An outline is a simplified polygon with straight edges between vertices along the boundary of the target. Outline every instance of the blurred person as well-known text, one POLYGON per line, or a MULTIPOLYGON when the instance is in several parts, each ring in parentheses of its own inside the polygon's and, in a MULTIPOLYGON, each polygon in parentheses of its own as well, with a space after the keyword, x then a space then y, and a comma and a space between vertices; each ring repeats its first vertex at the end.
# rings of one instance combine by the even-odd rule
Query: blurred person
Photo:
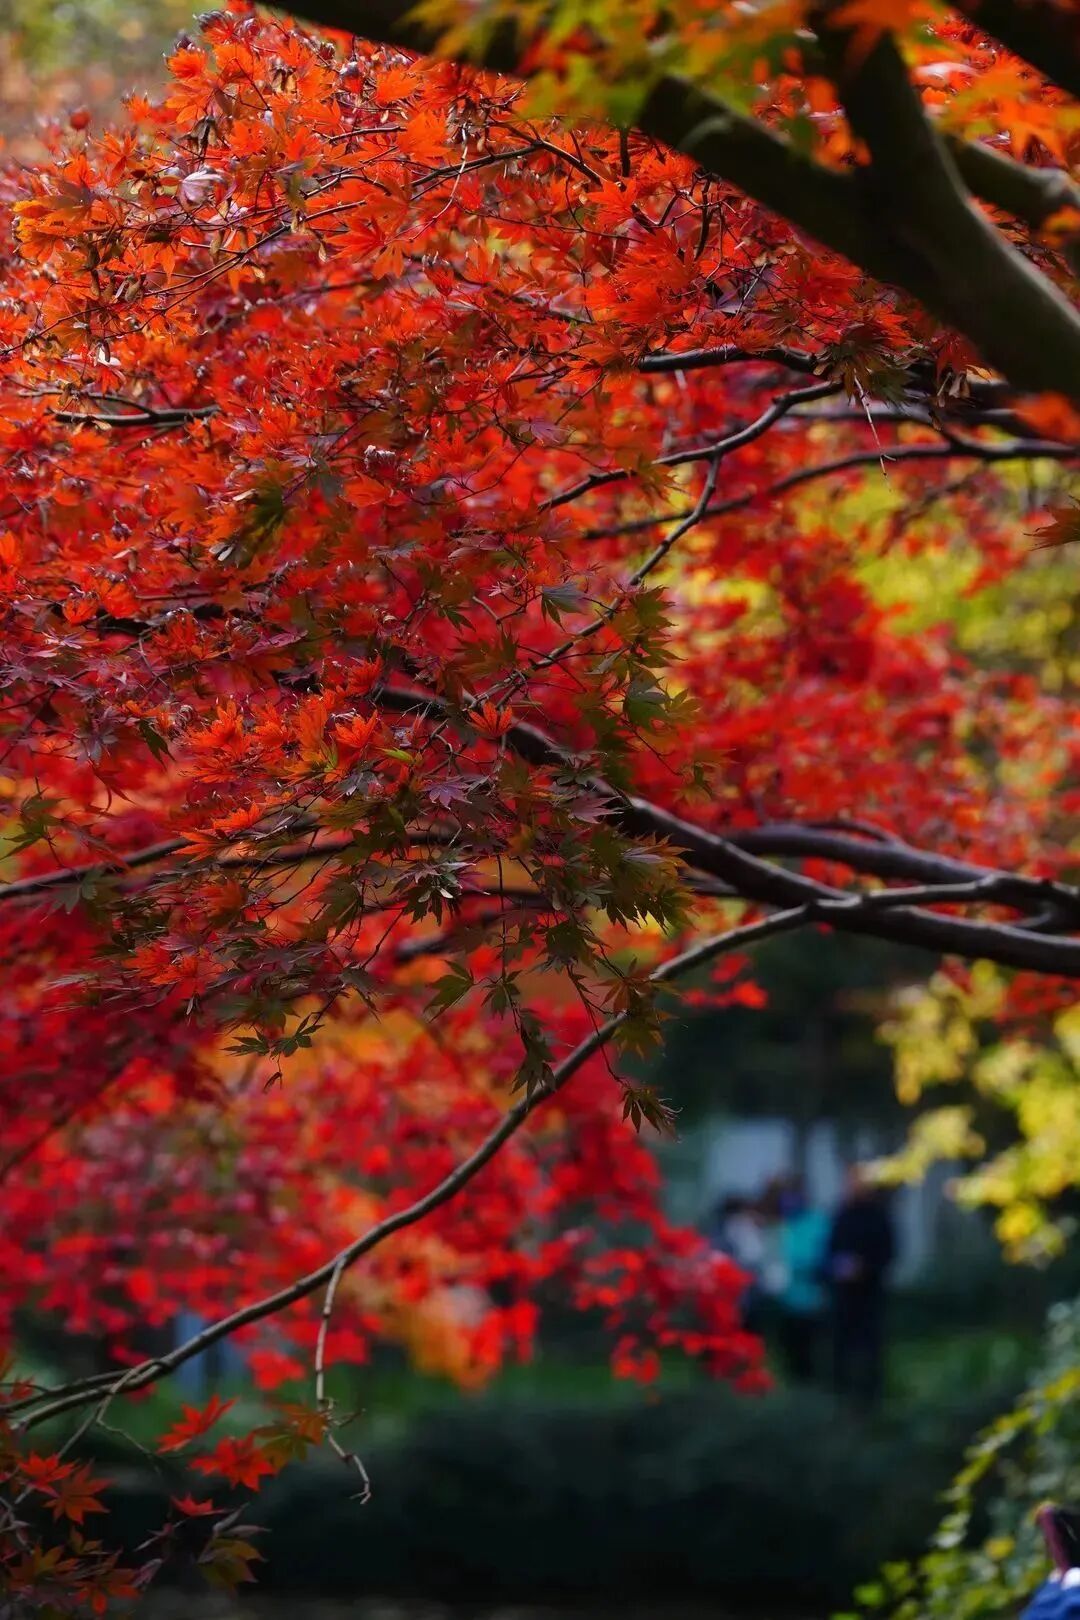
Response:
POLYGON ((759 1326, 762 1282, 767 1252, 763 1218, 759 1206, 746 1197, 734 1195, 723 1199, 717 1209, 714 1222, 714 1241, 716 1246, 747 1274, 749 1280, 740 1301, 743 1326, 753 1332, 759 1326))
POLYGON ((809 1205, 804 1180, 797 1175, 784 1178, 776 1187, 775 1253, 778 1261, 777 1276, 778 1338, 787 1373, 794 1383, 811 1383, 819 1372, 825 1315, 826 1297, 823 1280, 830 1229, 827 1215, 809 1205))
POLYGON ((738 1264, 752 1274, 759 1276, 764 1262, 766 1249, 761 1210, 751 1199, 738 1195, 724 1197, 717 1209, 715 1221, 716 1244, 738 1264))
POLYGON ((1080 1515, 1048 1502, 1036 1511, 1036 1521, 1042 1533, 1052 1566, 1050 1577, 1038 1590, 1028 1608, 1024 1610, 1022 1620, 1076 1620, 1080 1615, 1080 1515))
POLYGON ((826 1269, 831 1295, 835 1387, 842 1394, 853 1398, 868 1410, 879 1402, 884 1380, 885 1328, 885 1283, 897 1249, 891 1217, 878 1188, 870 1181, 861 1165, 849 1168, 845 1195, 834 1215, 827 1245, 826 1269))

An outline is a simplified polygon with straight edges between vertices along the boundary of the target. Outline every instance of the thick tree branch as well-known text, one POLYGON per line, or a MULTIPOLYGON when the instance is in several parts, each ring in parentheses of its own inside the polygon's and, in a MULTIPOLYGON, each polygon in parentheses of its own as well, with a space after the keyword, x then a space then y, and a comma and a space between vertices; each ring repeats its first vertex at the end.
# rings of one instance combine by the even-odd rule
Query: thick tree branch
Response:
POLYGON ((1072 0, 955 0, 957 7, 984 31, 1000 41, 1014 54, 1032 65, 1049 80, 1076 98, 1080 98, 1080 13, 1072 0))
POLYGON ((883 915, 860 898, 760 860, 718 835, 710 834, 645 801, 635 800, 617 818, 628 832, 665 839, 682 852, 689 864, 726 882, 747 899, 780 906, 807 904, 820 919, 843 931, 883 937, 938 953, 958 955, 967 959, 988 959, 1003 965, 1080 978, 1080 940, 1070 935, 1044 935, 1011 924, 975 922, 907 906, 883 915))
MULTIPOLYGON (((1054 285, 1021 255, 966 198, 955 168, 928 124, 890 37, 885 35, 856 74, 844 70, 842 51, 834 71, 853 122, 872 147, 875 161, 870 176, 827 169, 751 117, 740 114, 713 95, 671 75, 660 81, 648 96, 636 120, 642 131, 685 153, 875 278, 907 291, 935 315, 972 339, 987 359, 1021 389, 1056 391, 1080 403, 1080 317, 1054 285), (926 195, 920 195, 915 176, 925 178, 926 195)), ((986 28, 1048 72, 1057 55, 1071 87, 1076 24, 1051 0, 970 0, 966 9, 986 28)), ((311 20, 422 53, 438 49, 439 28, 418 19, 409 0, 295 0, 290 9, 311 20)), ((511 73, 521 71, 522 45, 512 20, 495 27, 473 53, 480 65, 511 73)))
POLYGON ((814 239, 853 262, 878 280, 904 288, 937 314, 944 316, 936 280, 917 252, 904 245, 866 203, 864 191, 855 173, 829 169, 802 153, 754 119, 733 111, 715 96, 683 80, 670 75, 658 83, 637 115, 641 130, 694 158, 703 168, 734 185, 814 239))
POLYGON ((1038 168, 1018 162, 982 142, 964 140, 955 136, 945 136, 945 145, 963 181, 970 191, 984 202, 1014 216, 1034 230, 1040 230, 1053 215, 1066 208, 1080 209, 1080 188, 1065 171, 1057 168, 1038 168))
POLYGON ((934 886, 978 885, 971 896, 1036 912, 1050 904, 1080 926, 1080 889, 1065 884, 1006 873, 985 866, 923 850, 899 840, 872 839, 823 828, 791 823, 767 825, 731 835, 731 841, 751 853, 784 857, 811 858, 836 862, 860 873, 925 885, 927 899, 934 886))
POLYGON ((1080 314, 1057 287, 1016 250, 969 198, 952 157, 927 118, 892 36, 884 33, 868 52, 856 50, 851 36, 819 24, 819 33, 840 95, 855 133, 866 143, 872 157, 869 167, 861 172, 864 217, 869 227, 900 244, 918 260, 932 284, 932 294, 921 293, 926 306, 971 337, 989 360, 1016 383, 1032 390, 1054 390, 1080 401, 1080 314))

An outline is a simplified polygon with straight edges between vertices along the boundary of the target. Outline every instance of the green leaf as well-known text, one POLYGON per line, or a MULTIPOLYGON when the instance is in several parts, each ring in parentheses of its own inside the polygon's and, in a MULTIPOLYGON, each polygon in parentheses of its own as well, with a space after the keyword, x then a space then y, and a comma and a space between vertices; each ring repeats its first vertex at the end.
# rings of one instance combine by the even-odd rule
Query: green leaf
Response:
POLYGON ((434 983, 432 995, 427 1004, 426 1012, 440 1012, 452 1006, 473 988, 474 982, 472 975, 462 964, 453 964, 447 973, 434 983))
POLYGON ((137 721, 137 729, 155 759, 159 760, 171 757, 168 743, 150 721, 144 718, 137 721))
POLYGON ((587 607, 587 598, 578 586, 568 582, 562 584, 543 588, 541 592, 541 606, 543 614, 558 625, 562 625, 562 616, 568 612, 580 613, 587 607))

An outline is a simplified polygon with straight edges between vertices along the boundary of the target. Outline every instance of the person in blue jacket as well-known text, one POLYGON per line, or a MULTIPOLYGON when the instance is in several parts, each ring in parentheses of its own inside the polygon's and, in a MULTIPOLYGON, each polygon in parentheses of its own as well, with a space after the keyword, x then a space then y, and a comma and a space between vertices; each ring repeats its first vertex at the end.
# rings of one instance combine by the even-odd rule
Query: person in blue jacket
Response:
POLYGON ((1024 1612, 1020 1620, 1080 1620, 1080 1569, 1067 1572, 1065 1576, 1053 1575, 1039 1590, 1024 1612))
POLYGON ((1080 1515, 1049 1503, 1038 1511, 1036 1517, 1043 1534, 1054 1569, 1050 1577, 1037 1592, 1020 1620, 1080 1620, 1080 1515))
POLYGON ((810 1205, 802 1178, 794 1176, 786 1178, 776 1188, 776 1221, 774 1245, 777 1285, 775 1293, 780 1347, 789 1378, 796 1383, 814 1382, 820 1371, 826 1297, 823 1281, 829 1226, 827 1215, 810 1205))

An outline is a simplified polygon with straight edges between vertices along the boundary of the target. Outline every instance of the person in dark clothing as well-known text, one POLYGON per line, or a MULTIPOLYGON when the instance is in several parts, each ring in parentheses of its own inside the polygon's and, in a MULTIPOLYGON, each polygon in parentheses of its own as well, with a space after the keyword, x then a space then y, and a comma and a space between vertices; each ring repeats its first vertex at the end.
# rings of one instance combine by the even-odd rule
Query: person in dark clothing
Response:
POLYGON ((878 1191, 857 1166, 849 1172, 847 1192, 834 1217, 827 1247, 826 1269, 830 1287, 832 1310, 834 1377, 837 1390, 868 1408, 875 1406, 883 1389, 885 1280, 895 1255, 895 1238, 891 1219, 878 1191))

